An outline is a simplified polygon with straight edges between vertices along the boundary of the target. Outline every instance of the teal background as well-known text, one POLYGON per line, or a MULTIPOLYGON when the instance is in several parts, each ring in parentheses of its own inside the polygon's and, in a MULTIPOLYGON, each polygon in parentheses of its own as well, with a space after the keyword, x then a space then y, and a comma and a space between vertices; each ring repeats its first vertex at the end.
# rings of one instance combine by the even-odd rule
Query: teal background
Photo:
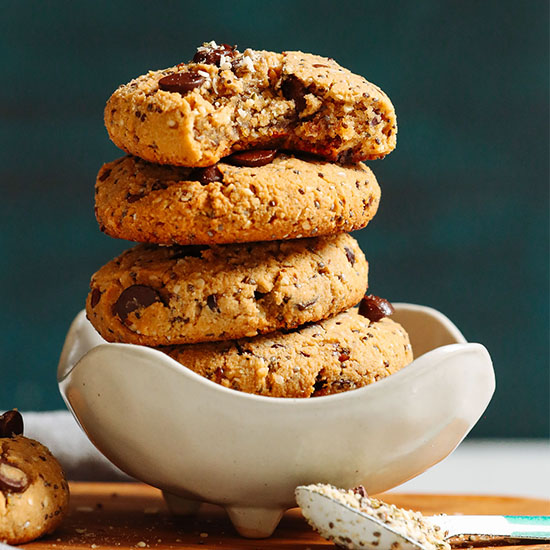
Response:
POLYGON ((106 2, 91 2, 3 2, 1 15, 0 236, 0 345, 0 408, 49 409, 64 407, 56 386, 55 371, 65 333, 74 315, 83 307, 91 274, 129 244, 100 234, 93 213, 93 184, 100 165, 122 154, 109 142, 102 120, 103 105, 116 86, 150 69, 162 68, 190 59, 200 42, 211 40, 276 51, 298 49, 329 56, 382 87, 395 103, 399 121, 398 148, 384 160, 370 163, 382 186, 382 204, 376 219, 357 235, 371 264, 370 291, 390 299, 430 305, 443 311, 459 326, 469 340, 484 343, 493 357, 498 387, 492 403, 472 435, 487 437, 547 437, 549 416, 548 307, 548 2, 540 1, 305 2, 106 2))

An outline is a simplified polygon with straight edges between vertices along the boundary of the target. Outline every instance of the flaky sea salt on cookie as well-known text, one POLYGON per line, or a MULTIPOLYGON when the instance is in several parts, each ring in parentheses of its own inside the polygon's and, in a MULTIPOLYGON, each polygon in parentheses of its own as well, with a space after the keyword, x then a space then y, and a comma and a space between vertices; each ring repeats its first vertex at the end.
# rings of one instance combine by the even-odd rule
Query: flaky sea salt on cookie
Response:
POLYGON ((378 87, 327 58, 300 52, 277 53, 247 49, 242 53, 232 47, 211 42, 198 49, 192 61, 163 70, 151 71, 118 88, 109 99, 105 109, 105 123, 112 141, 124 151, 155 163, 199 167, 210 166, 233 152, 254 148, 283 148, 314 153, 332 161, 353 162, 384 157, 395 148, 397 127, 394 109, 389 99, 378 87))

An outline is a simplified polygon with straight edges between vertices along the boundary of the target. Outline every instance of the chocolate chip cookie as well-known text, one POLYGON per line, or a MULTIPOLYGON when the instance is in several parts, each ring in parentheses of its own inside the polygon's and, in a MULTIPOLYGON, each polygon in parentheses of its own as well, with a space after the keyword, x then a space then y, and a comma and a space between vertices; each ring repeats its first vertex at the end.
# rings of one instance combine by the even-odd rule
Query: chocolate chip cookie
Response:
POLYGON ((17 411, 9 411, 0 417, 0 542, 15 544, 28 542, 54 530, 61 522, 67 510, 69 498, 69 490, 62 468, 47 448, 38 442, 22 435, 23 424, 17 411))
POLYGON ((199 167, 209 166, 236 151, 250 149, 280 148, 310 152, 340 163, 382 158, 395 148, 397 127, 394 109, 389 99, 379 88, 327 58, 300 52, 277 53, 248 49, 241 53, 236 48, 211 42, 198 49, 192 61, 163 70, 151 71, 118 88, 109 99, 105 109, 105 123, 112 141, 124 151, 155 163, 199 167))
POLYGON ((140 242, 167 244, 213 244, 298 238, 352 231, 364 227, 376 213, 380 198, 380 189, 371 170, 362 164, 342 166, 317 159, 301 159, 290 153, 256 151, 233 155, 208 168, 192 168, 156 165, 130 155, 104 165, 99 172, 96 183, 96 216, 102 230, 110 236, 140 242))
POLYGON ((273 397, 304 397, 329 395, 361 387, 393 374, 411 362, 413 358, 408 335, 401 326, 387 317, 372 321, 358 313, 358 309, 352 309, 321 322, 290 331, 280 331, 249 339, 159 348, 176 360, 200 375, 231 389, 273 397))
POLYGON ((287 329, 329 317, 358 303, 367 288, 368 264, 356 241, 347 234, 315 238, 213 246, 174 246, 138 245, 106 264, 92 278, 86 306, 88 318, 101 335, 108 341, 141 344, 153 346, 233 339, 272 331, 282 328, 287 329))

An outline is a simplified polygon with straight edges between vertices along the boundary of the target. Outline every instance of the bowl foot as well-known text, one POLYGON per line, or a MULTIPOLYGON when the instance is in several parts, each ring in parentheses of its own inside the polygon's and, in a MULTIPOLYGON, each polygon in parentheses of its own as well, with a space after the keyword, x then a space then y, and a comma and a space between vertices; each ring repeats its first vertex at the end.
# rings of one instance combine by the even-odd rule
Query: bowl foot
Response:
POLYGON ((266 538, 270 536, 277 526, 285 510, 278 508, 243 507, 237 506, 227 506, 225 509, 234 527, 241 536, 248 538, 266 538))
POLYGON ((201 504, 200 501, 191 500, 183 498, 167 492, 166 491, 162 491, 163 496, 167 504, 170 511, 175 515, 179 515, 183 516, 192 515, 196 514, 201 504))

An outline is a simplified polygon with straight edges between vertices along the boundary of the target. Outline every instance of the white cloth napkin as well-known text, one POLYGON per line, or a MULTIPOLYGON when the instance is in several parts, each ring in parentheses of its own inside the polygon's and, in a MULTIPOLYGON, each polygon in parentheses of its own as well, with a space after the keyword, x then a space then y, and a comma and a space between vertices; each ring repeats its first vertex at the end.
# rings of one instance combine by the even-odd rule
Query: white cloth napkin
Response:
POLYGON ((22 412, 24 423, 24 435, 38 441, 48 447, 61 464, 69 480, 90 481, 128 481, 132 479, 105 458, 91 443, 69 411, 52 411, 50 412, 22 412))

